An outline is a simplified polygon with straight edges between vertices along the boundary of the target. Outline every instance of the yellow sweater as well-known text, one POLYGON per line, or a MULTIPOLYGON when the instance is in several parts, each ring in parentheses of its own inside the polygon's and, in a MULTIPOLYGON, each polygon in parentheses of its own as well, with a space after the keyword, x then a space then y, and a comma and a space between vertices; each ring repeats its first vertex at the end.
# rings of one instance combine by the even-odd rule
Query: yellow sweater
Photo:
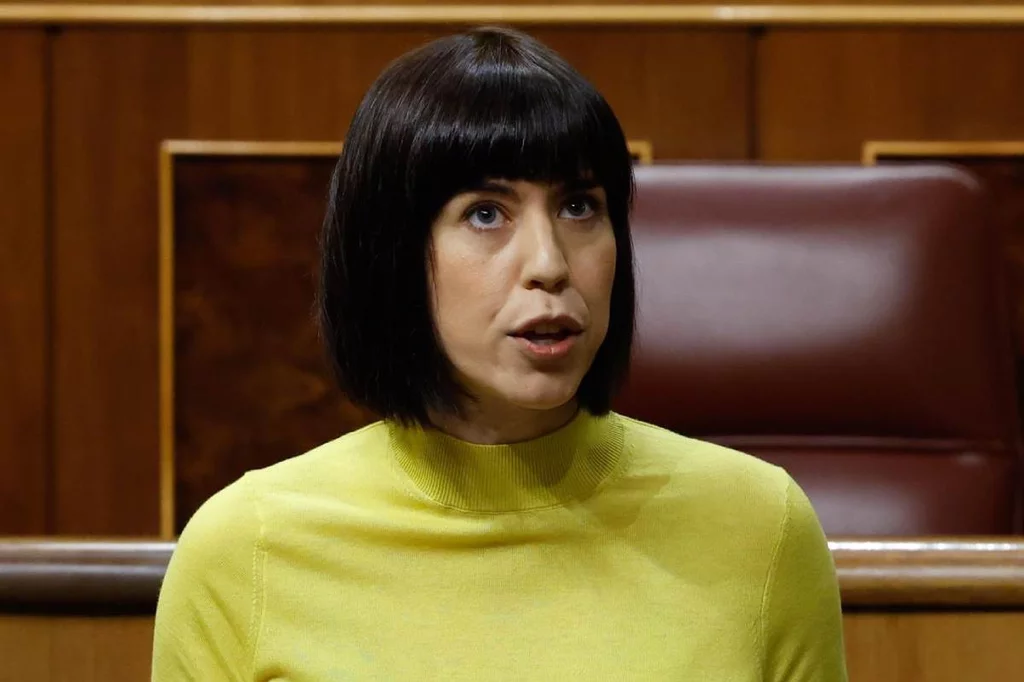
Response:
POLYGON ((822 532, 806 496, 782 470, 754 458, 613 414, 599 418, 582 413, 559 431, 526 443, 491 446, 470 445, 439 433, 379 422, 283 463, 248 474, 212 498, 194 515, 181 537, 162 588, 156 617, 153 681, 286 680, 290 682, 525 682, 788 682, 845 680, 840 606, 833 564, 822 532))

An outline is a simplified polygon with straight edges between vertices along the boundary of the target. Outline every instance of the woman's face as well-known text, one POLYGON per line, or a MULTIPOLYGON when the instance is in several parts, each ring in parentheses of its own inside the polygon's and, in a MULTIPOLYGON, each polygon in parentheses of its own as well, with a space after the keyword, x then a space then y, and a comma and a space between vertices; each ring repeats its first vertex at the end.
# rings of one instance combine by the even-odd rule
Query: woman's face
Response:
POLYGON ((531 182, 493 179, 473 190, 456 195, 444 206, 431 227, 433 315, 443 349, 457 372, 457 378, 480 402, 480 407, 517 408, 546 411, 570 403, 607 333, 616 260, 616 244, 603 189, 595 187, 581 189, 531 182))

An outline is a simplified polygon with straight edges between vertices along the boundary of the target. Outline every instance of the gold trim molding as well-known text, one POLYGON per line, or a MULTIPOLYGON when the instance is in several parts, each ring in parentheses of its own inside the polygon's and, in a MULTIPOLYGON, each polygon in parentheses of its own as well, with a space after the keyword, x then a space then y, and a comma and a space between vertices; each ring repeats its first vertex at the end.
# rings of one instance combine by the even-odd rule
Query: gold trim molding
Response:
POLYGON ((727 27, 800 26, 955 26, 1024 25, 1024 5, 689 5, 683 4, 591 5, 270 5, 155 5, 17 3, 0 5, 0 24, 66 25, 70 24, 219 25, 246 24, 277 25, 434 25, 500 23, 523 25, 686 25, 727 27))
POLYGON ((991 157, 1024 156, 1024 141, 927 141, 896 140, 888 141, 867 141, 862 148, 862 164, 867 166, 876 165, 879 161, 888 158, 918 158, 951 159, 959 157, 991 157))

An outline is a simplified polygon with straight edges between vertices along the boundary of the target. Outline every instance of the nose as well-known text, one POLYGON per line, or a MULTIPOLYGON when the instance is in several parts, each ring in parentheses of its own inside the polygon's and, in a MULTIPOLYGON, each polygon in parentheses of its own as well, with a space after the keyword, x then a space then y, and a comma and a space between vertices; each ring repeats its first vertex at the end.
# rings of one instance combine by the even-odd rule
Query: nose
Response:
POLYGON ((538 212, 523 223, 516 236, 520 237, 523 262, 522 275, 523 286, 529 289, 540 289, 550 292, 558 292, 569 283, 569 265, 554 222, 547 212, 538 212))

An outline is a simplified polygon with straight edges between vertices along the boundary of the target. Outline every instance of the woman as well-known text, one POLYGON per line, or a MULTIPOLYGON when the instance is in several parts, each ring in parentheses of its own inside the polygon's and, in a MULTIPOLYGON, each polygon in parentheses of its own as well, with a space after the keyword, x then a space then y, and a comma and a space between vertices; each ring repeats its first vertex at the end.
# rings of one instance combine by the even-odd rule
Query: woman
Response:
POLYGON ((248 474, 209 500, 185 528, 163 584, 156 620, 153 680, 599 681, 833 681, 845 679, 838 592, 828 547, 806 496, 782 470, 750 457, 610 413, 611 395, 627 369, 633 330, 634 286, 628 216, 632 193, 631 163, 623 133, 607 102, 577 72, 544 46, 515 31, 484 28, 436 41, 397 60, 374 83, 354 117, 335 171, 322 243, 321 326, 342 387, 351 399, 381 415, 383 420, 281 464, 248 474))

